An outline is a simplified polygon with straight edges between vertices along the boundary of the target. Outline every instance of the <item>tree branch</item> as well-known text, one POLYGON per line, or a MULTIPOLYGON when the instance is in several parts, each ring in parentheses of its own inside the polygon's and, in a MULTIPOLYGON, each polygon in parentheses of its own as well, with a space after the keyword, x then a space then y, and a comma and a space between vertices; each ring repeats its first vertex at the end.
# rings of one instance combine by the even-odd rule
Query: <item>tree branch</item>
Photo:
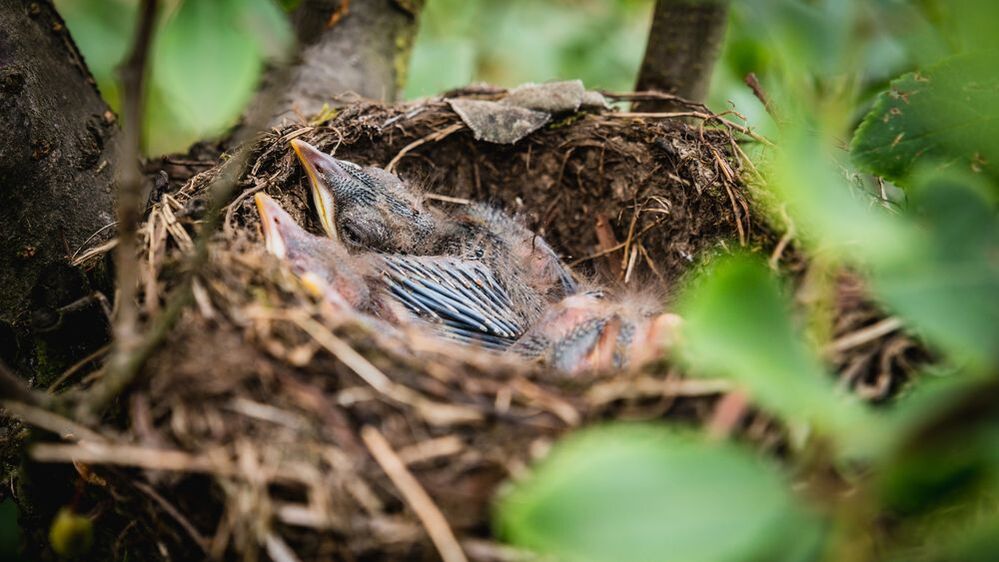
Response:
POLYGON ((150 47, 152 42, 158 2, 154 0, 141 0, 139 19, 130 53, 119 72, 124 92, 123 107, 123 130, 120 157, 121 167, 117 190, 118 244, 116 251, 116 276, 118 315, 115 322, 115 350, 111 360, 113 365, 127 360, 137 343, 138 308, 136 298, 139 273, 137 251, 137 233, 144 209, 143 192, 143 177, 139 164, 141 152, 141 134, 144 115, 145 85, 150 47))
POLYGON ((0 127, 4 137, 0 145, 0 356, 19 371, 32 370, 39 385, 47 385, 65 368, 106 343, 106 318, 98 306, 66 306, 109 286, 103 263, 97 263, 87 271, 72 264, 69 256, 86 244, 100 245, 111 236, 114 219, 113 195, 109 189, 116 166, 118 129, 113 115, 100 97, 92 79, 61 18, 48 0, 7 0, 0 3, 0 127))
POLYGON ((391 102, 396 100, 405 83, 410 53, 417 29, 416 22, 424 0, 303 0, 293 17, 296 32, 302 51, 288 79, 282 82, 270 76, 268 89, 277 89, 281 94, 275 109, 273 123, 288 117, 311 116, 321 111, 324 105, 333 103, 336 96, 350 92, 367 98, 391 102))
MULTIPOLYGON (((676 95, 695 102, 702 102, 706 99, 714 64, 720 52, 727 26, 728 0, 658 0, 654 9, 653 20, 645 53, 635 90, 656 90, 676 95)), ((643 101, 635 104, 634 111, 675 111, 679 107, 666 100, 658 101, 643 101)))

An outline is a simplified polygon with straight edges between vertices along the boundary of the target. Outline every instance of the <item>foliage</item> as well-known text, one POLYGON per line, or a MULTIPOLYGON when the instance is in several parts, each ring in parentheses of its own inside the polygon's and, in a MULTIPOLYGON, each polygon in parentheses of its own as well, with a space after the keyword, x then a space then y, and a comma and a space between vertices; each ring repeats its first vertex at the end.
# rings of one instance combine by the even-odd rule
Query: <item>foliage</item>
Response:
MULTIPOLYGON (((145 152, 152 155, 183 150, 197 140, 218 135, 234 123, 256 90, 266 62, 285 55, 292 39, 289 24, 277 5, 270 0, 231 0, 189 1, 165 2, 160 12, 151 57, 152 72, 148 80, 148 99, 144 137, 145 152)), ((137 0, 57 0, 57 5, 105 98, 115 111, 121 107, 121 93, 116 71, 132 43, 137 0)))
POLYGON ((558 79, 582 79, 588 87, 627 90, 633 87, 645 45, 653 4, 653 0, 559 0, 547 2, 532 0, 430 0, 421 15, 420 28, 413 51, 408 83, 405 92, 407 98, 435 95, 443 91, 479 81, 510 87, 526 82, 541 82, 558 79))
POLYGON ((953 2, 756 0, 732 5, 732 24, 713 99, 719 105, 748 72, 756 72, 777 113, 763 118, 763 104, 751 99, 748 112, 778 147, 752 150, 765 179, 760 183, 793 224, 800 244, 816 258, 811 267, 831 271, 845 266, 863 274, 881 305, 936 351, 937 367, 891 404, 875 410, 839 394, 826 370, 821 350, 831 330, 812 326, 817 311, 792 305, 783 281, 756 256, 724 255, 688 284, 678 302, 686 322, 679 352, 691 375, 731 377, 765 410, 781 418, 793 432, 790 479, 775 468, 750 464, 746 452, 708 441, 664 435, 657 440, 632 438, 616 430, 596 429, 570 438, 499 502, 497 521, 509 540, 567 560, 721 560, 772 559, 749 547, 725 551, 730 533, 747 532, 776 551, 787 553, 787 537, 749 517, 727 519, 751 508, 753 493, 740 489, 775 485, 810 491, 807 496, 771 489, 769 498, 791 498, 783 509, 824 515, 797 520, 794 530, 827 547, 795 550, 804 559, 986 560, 997 557, 999 458, 996 369, 999 365, 999 226, 996 214, 998 139, 994 122, 999 103, 996 34, 982 21, 996 12, 996 3, 972 0, 953 2), (719 525, 702 528, 696 524, 707 509, 719 525), (895 183, 878 190, 880 179, 865 175, 869 171, 895 183), (815 485, 837 473, 839 485, 815 485), (668 507, 646 508, 649 497, 668 507), (735 457, 715 466, 724 453, 735 457))
POLYGON ((559 559, 577 561, 672 559, 690 561, 707 561, 741 559, 798 560, 817 551, 820 530, 817 518, 797 506, 776 467, 753 457, 747 450, 727 443, 709 443, 696 434, 671 431, 660 426, 618 425, 591 430, 566 439, 538 466, 534 474, 503 499, 498 510, 499 533, 524 546, 557 555, 559 559))
POLYGON ((740 256, 715 264, 695 290, 690 291, 681 307, 686 323, 685 331, 687 342, 683 349, 692 372, 727 376, 752 389, 758 402, 791 422, 807 422, 831 434, 847 436, 870 424, 869 414, 854 401, 837 393, 819 358, 808 346, 792 323, 787 305, 774 279, 758 260, 740 256))
POLYGON ((915 167, 926 167, 935 161, 944 166, 984 172, 999 180, 999 170, 996 166, 999 156, 999 75, 994 71, 999 65, 999 52, 978 53, 950 58, 925 70, 909 73, 892 82, 889 90, 880 95, 875 106, 858 129, 851 149, 858 164, 888 179, 905 181, 915 167))

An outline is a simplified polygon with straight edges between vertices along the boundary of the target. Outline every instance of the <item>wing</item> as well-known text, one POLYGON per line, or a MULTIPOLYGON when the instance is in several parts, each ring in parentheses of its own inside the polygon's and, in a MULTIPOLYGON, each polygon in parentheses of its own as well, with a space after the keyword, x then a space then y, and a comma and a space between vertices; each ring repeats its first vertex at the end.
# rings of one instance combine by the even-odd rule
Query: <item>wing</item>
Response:
POLYGON ((417 317, 436 325, 442 334, 452 339, 466 343, 475 343, 491 349, 504 350, 526 331, 507 291, 497 280, 491 270, 480 262, 440 256, 413 256, 389 255, 382 258, 381 274, 390 293, 417 317))

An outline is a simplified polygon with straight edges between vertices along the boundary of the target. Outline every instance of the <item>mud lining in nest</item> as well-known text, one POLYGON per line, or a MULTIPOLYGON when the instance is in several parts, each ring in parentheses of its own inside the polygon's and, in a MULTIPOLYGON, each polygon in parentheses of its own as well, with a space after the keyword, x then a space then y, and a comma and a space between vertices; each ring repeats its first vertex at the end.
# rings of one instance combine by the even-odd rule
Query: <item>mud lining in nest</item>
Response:
MULTIPOLYGON (((568 379, 529 365, 442 346, 415 333, 397 340, 335 315, 305 295, 297 283, 263 249, 251 193, 264 189, 313 232, 305 179, 287 144, 298 137, 356 163, 395 167, 400 176, 425 186, 446 207, 466 199, 491 201, 519 215, 587 274, 622 280, 631 271, 629 285, 652 281, 670 288, 708 251, 743 244, 769 251, 777 241, 752 209, 739 177, 741 158, 729 132, 667 119, 581 113, 557 120, 511 147, 477 142, 445 103, 416 106, 351 105, 323 124, 273 130, 260 140, 225 219, 223 232, 212 238, 208 266, 195 277, 193 301, 122 404, 119 430, 107 428, 100 445, 44 445, 33 453, 52 460, 74 459, 102 475, 87 480, 94 503, 108 502, 110 487, 119 505, 141 503, 140 518, 157 514, 163 522, 125 527, 114 540, 119 549, 157 540, 175 556, 255 557, 358 560, 435 559, 455 536, 469 559, 510 560, 511 552, 493 542, 488 526, 490 502, 503 482, 518 477, 559 435, 574 427, 602 419, 662 419, 705 421, 727 382, 684 378, 667 361, 635 372, 597 374, 568 379), (429 505, 413 488, 407 473, 430 495, 429 505)), ((191 247, 205 186, 220 172, 216 167, 163 194, 146 223, 142 304, 150 315, 157 314, 191 247)), ((781 447, 782 430, 760 413, 745 416, 744 435, 765 449, 781 447)))

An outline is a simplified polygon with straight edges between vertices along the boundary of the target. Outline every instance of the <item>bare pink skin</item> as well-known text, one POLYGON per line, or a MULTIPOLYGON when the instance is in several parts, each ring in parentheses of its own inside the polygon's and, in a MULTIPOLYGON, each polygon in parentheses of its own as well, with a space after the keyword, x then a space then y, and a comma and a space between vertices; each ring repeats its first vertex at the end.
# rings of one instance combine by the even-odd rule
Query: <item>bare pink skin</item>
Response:
POLYGON ((649 314, 637 303, 610 300, 589 292, 568 297, 548 309, 543 317, 523 336, 513 349, 528 355, 532 355, 554 366, 567 374, 638 366, 663 357, 673 345, 680 320, 678 316, 671 314, 649 314))
POLYGON ((278 203, 264 193, 257 193, 255 198, 268 251, 288 264, 292 270, 325 296, 332 303, 361 311, 370 310, 374 306, 370 289, 365 277, 371 274, 372 269, 365 256, 352 256, 337 242, 328 238, 316 236, 302 229, 278 203))

